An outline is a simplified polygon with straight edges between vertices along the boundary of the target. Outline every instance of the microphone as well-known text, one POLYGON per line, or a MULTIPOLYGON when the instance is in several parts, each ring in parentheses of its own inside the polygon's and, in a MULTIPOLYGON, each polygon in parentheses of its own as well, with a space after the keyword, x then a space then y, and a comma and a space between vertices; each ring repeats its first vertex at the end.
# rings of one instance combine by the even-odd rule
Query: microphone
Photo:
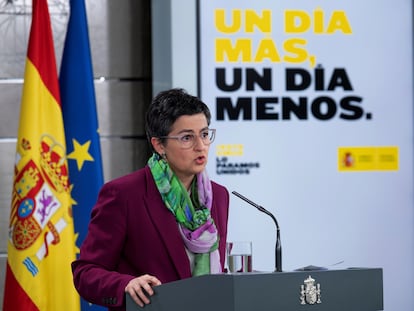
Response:
POLYGON ((277 220, 273 214, 261 206, 253 202, 247 198, 235 191, 232 191, 232 194, 236 195, 238 197, 251 205, 255 207, 260 211, 270 216, 273 220, 276 226, 276 235, 275 256, 275 272, 282 272, 282 252, 281 247, 280 232, 280 228, 278 223, 277 220))

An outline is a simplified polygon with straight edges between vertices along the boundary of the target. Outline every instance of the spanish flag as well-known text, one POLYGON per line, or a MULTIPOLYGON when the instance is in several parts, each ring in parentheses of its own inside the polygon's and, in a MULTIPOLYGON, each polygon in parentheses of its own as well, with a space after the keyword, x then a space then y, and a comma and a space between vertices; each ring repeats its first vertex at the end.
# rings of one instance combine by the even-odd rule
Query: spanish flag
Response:
POLYGON ((72 210, 71 188, 68 173, 66 154, 66 146, 52 33, 47 0, 33 0, 33 9, 25 72, 16 150, 14 178, 9 226, 8 253, 3 311, 29 311, 36 310, 47 311, 68 310, 73 311, 80 310, 80 299, 73 285, 71 269, 71 263, 76 257, 75 237, 72 210))

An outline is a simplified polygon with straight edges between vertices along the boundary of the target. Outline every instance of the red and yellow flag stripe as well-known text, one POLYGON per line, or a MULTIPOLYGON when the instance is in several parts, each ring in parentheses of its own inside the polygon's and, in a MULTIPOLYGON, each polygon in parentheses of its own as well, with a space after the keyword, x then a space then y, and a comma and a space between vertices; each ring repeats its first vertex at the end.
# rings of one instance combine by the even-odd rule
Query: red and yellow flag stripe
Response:
POLYGON ((71 263, 76 257, 76 251, 69 178, 66 157, 66 147, 52 34, 47 0, 33 0, 33 15, 27 55, 16 152, 15 171, 9 229, 8 257, 6 275, 5 293, 3 307, 3 311, 60 310, 80 310, 79 297, 73 285, 71 269, 71 263))

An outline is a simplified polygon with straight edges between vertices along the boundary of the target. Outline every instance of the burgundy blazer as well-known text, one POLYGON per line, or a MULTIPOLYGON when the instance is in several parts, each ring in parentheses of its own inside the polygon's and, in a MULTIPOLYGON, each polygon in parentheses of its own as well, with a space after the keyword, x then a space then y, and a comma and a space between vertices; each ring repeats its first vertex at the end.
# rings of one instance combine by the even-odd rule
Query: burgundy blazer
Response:
MULTIPOLYGON (((154 275, 163 283, 191 277, 190 265, 175 217, 165 206, 156 186, 148 166, 135 172, 106 183, 101 189, 97 202, 92 211, 87 235, 81 247, 79 259, 72 263, 72 268, 75 286, 80 295, 86 300, 92 303, 105 306, 112 310, 125 310, 124 289, 130 280, 143 274, 154 275)), ((211 213, 217 227, 220 239, 219 246, 221 265, 224 267, 229 201, 229 194, 226 188, 212 181, 213 199, 211 213)))

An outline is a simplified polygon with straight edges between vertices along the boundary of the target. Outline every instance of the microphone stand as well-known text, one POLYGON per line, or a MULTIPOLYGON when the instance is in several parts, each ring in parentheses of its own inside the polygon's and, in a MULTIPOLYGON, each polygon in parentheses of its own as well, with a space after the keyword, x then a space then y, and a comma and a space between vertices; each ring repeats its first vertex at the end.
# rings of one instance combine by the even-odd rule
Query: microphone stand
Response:
POLYGON ((282 256, 281 258, 282 252, 281 247, 280 232, 280 228, 278 223, 277 220, 273 214, 261 206, 253 202, 247 198, 235 191, 232 191, 232 194, 236 195, 238 197, 251 205, 255 207, 260 211, 266 214, 272 218, 275 224, 276 228, 276 235, 275 256, 275 271, 273 272, 282 272, 282 256))

